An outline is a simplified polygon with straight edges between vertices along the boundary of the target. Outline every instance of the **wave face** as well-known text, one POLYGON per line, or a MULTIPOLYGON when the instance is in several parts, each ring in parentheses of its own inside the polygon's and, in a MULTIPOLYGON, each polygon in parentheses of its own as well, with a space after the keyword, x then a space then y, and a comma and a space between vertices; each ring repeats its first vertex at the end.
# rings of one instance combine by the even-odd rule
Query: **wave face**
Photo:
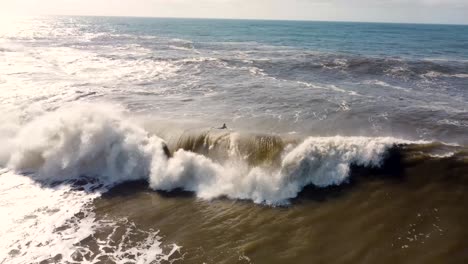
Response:
POLYGON ((247 199, 255 202, 275 205, 282 204, 295 197, 307 184, 322 187, 342 184, 348 180, 351 165, 370 167, 379 167, 387 150, 396 144, 406 143, 405 141, 389 138, 345 137, 310 137, 298 143, 291 141, 287 144, 278 137, 259 136, 244 140, 238 133, 228 134, 228 141, 219 140, 227 136, 218 136, 218 140, 209 141, 207 135, 191 138, 181 137, 171 156, 165 150, 166 142, 156 135, 151 135, 129 117, 122 108, 111 105, 80 104, 46 113, 23 126, 12 140, 10 154, 4 162, 8 168, 19 171, 33 172, 33 179, 44 181, 62 181, 82 178, 92 178, 108 185, 113 185, 127 181, 147 180, 152 189, 168 191, 179 189, 195 192, 199 198, 210 199, 224 196, 235 199, 247 199), (217 153, 221 152, 224 146, 224 156, 215 160, 210 157, 209 150, 217 149, 217 153))

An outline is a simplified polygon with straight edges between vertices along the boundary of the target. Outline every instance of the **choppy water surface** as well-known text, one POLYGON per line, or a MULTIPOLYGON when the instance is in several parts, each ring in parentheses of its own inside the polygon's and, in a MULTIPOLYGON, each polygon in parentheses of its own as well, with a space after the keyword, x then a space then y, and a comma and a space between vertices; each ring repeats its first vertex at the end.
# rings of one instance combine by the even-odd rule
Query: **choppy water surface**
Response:
POLYGON ((312 262, 353 263, 465 263, 468 259, 468 230, 464 225, 468 200, 468 136, 468 26, 308 22, 84 17, 37 17, 0 20, 0 117, 1 213, 7 217, 1 220, 0 261, 7 263, 99 262, 106 263, 308 263, 312 262), (227 123, 228 130, 216 129, 227 123))

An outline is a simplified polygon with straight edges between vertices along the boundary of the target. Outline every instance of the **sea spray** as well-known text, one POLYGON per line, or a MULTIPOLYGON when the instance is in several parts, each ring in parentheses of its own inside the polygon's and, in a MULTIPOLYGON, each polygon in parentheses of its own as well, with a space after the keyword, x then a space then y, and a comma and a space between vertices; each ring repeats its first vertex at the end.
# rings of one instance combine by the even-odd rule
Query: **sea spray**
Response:
POLYGON ((35 119, 21 128, 12 140, 13 144, 7 166, 12 169, 23 171, 33 171, 36 178, 43 180, 49 180, 58 181, 77 178, 84 175, 98 178, 104 182, 110 184, 133 180, 144 179, 149 173, 149 165, 154 157, 163 155, 163 141, 159 138, 149 136, 144 130, 125 119, 123 109, 115 105, 99 104, 73 104, 75 105, 45 114, 35 119))

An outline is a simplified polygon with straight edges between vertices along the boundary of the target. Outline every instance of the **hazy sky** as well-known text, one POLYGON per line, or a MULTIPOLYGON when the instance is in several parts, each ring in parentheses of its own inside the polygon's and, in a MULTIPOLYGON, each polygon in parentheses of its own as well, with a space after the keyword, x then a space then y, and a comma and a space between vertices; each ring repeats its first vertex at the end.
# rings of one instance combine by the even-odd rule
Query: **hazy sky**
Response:
POLYGON ((405 22, 436 23, 445 23, 468 24, 468 0, 118 0, 0 0, 0 14, 39 15, 47 14, 56 15, 95 15, 128 16, 186 17, 223 18, 239 18, 313 20, 364 21, 405 22))

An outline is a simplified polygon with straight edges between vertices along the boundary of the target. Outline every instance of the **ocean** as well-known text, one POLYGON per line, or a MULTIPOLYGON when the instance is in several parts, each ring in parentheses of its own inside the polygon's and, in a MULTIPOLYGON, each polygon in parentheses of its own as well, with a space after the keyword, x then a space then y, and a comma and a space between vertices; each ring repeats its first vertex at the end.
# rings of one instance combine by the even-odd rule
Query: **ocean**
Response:
POLYGON ((468 198, 468 25, 440 25, 293 21, 50 16, 1 18, 0 26, 0 263, 468 263, 468 229, 466 225, 468 198))

